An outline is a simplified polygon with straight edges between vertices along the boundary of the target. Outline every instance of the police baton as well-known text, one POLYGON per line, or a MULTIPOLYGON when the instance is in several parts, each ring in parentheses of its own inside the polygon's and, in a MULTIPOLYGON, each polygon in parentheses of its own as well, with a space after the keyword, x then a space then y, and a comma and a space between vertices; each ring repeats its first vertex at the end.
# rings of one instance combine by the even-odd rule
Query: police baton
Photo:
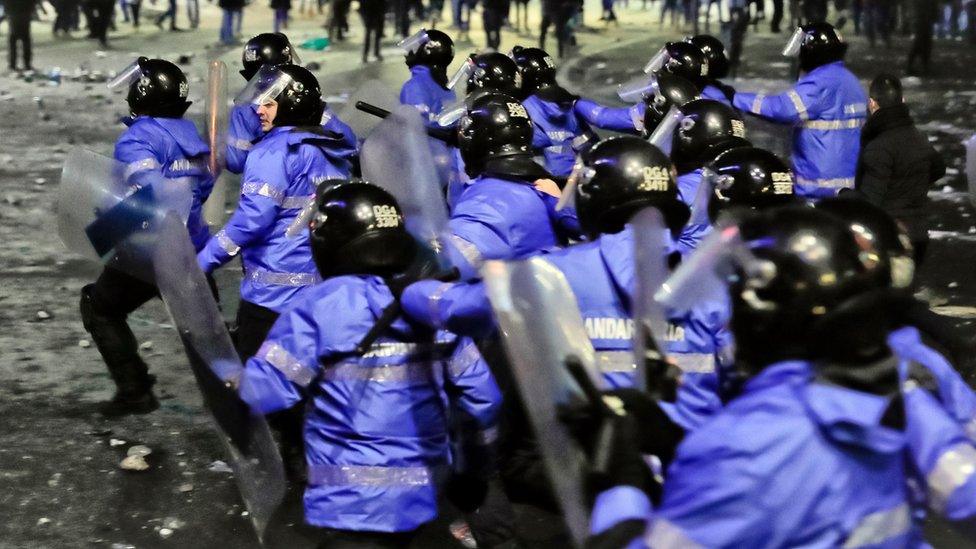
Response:
MULTIPOLYGON (((456 137, 450 128, 434 128, 427 126, 426 131, 429 137, 436 139, 452 146, 456 146, 456 137)), ((384 119, 391 115, 390 111, 369 103, 362 101, 357 101, 355 105, 356 109, 371 115, 384 119)))

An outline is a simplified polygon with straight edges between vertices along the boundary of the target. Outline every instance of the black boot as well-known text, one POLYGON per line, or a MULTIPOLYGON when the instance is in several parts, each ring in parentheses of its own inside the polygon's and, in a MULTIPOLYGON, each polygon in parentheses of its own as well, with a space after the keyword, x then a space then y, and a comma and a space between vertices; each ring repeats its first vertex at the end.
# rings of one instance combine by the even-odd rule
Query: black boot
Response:
POLYGON ((106 416, 113 417, 132 414, 145 414, 158 409, 159 403, 151 391, 156 378, 149 375, 147 366, 138 355, 138 345, 134 336, 123 317, 118 317, 101 312, 92 296, 91 285, 83 287, 80 306, 82 319, 85 328, 90 334, 103 359, 116 386, 116 393, 112 399, 100 406, 100 413, 106 416))

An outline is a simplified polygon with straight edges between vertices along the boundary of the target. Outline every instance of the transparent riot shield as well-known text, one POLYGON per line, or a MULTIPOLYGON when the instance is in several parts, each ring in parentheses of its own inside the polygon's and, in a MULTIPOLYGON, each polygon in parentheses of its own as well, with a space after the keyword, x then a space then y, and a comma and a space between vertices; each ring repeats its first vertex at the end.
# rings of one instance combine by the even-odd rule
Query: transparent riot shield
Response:
POLYGON ((663 392, 660 386, 666 373, 664 369, 665 363, 664 346, 668 329, 666 315, 663 305, 655 300, 654 296, 664 283, 668 275, 666 260, 670 233, 659 210, 652 207, 640 211, 629 221, 633 232, 636 288, 633 311, 634 323, 634 347, 637 367, 634 386, 647 389, 658 399, 663 392))
POLYGON ((966 158, 965 171, 968 182, 968 187, 971 204, 976 208, 976 133, 964 143, 966 151, 966 158))
POLYGON ((437 171, 427 140, 426 128, 419 112, 411 106, 401 105, 394 110, 363 143, 360 156, 363 176, 368 181, 384 188, 396 198, 403 211, 407 230, 420 242, 433 251, 439 252, 443 244, 441 237, 447 226, 448 214, 437 171))
POLYGON ((212 418, 219 437, 225 448, 239 489, 259 538, 284 497, 286 480, 281 458, 265 419, 239 398, 235 388, 243 369, 206 278, 197 265, 196 256, 185 227, 175 216, 169 215, 157 225, 158 243, 151 258, 156 281, 161 297, 180 336, 206 407, 212 418))
POLYGON ((150 255, 157 235, 152 229, 153 224, 169 212, 174 212, 185 224, 192 202, 192 193, 189 181, 181 179, 166 179, 157 170, 143 170, 132 174, 132 167, 90 151, 79 149, 70 152, 64 164, 57 197, 58 235, 69 250, 90 259, 96 259, 139 278, 152 282, 150 255))
POLYGON ((594 387, 602 387, 602 380, 595 365, 595 354, 582 321, 575 297, 563 274, 544 259, 534 258, 528 260, 511 262, 489 261, 484 264, 482 272, 488 295, 499 325, 504 347, 527 414, 538 440, 538 446, 566 524, 576 545, 582 547, 588 531, 588 513, 583 487, 588 468, 585 454, 558 417, 558 409, 587 401, 586 395, 567 367, 572 362, 581 363, 594 387))
POLYGON ((206 123, 208 144, 210 148, 210 156, 209 169, 215 179, 214 186, 208 199, 204 205, 204 216, 209 225, 216 226, 223 225, 226 199, 227 183, 221 176, 224 167, 228 132, 228 114, 227 67, 221 60, 210 61, 208 80, 208 88, 206 106, 206 123))
POLYGON ((645 127, 645 131, 650 132, 648 141, 666 154, 670 156, 672 148, 674 132, 683 117, 683 115, 677 106, 672 106, 657 127, 653 129, 645 127))
POLYGON ((378 80, 369 80, 352 93, 346 103, 338 114, 339 118, 351 127, 356 135, 362 139, 367 138, 381 121, 378 117, 356 109, 356 102, 364 102, 391 112, 399 104, 399 100, 395 92, 386 84, 378 80))

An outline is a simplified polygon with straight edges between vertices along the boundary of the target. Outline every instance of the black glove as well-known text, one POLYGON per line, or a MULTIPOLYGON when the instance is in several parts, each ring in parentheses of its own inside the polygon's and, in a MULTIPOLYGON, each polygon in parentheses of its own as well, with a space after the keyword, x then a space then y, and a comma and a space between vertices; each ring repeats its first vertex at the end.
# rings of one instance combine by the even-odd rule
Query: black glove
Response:
POLYGON ((626 413, 634 419, 635 433, 635 442, 642 453, 657 456, 665 466, 672 460, 677 446, 683 438, 685 433, 684 429, 673 421, 664 411, 657 402, 646 393, 636 389, 620 389, 607 392, 606 395, 620 400, 626 413))
POLYGON ((484 501, 488 491, 488 482, 483 476, 470 473, 462 473, 454 472, 447 480, 444 487, 444 493, 448 500, 459 510, 465 513, 471 513, 478 509, 484 501))

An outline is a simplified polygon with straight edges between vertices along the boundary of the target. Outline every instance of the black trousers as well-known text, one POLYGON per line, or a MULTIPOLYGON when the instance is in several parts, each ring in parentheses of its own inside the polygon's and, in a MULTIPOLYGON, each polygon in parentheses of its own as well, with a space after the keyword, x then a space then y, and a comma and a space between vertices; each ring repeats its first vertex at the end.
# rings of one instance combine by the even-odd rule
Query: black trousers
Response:
POLYGON ((781 25, 784 15, 784 4, 783 0, 773 0, 773 13, 770 24, 772 32, 778 33, 781 29, 781 25))
POLYGON ((501 39, 500 33, 504 18, 504 14, 495 7, 491 7, 485 6, 483 10, 483 24, 486 35, 486 46, 497 51, 500 45, 501 39))
POLYGON ((23 57, 23 66, 26 70, 32 68, 32 45, 30 31, 31 11, 7 11, 10 32, 9 39, 9 66, 11 70, 16 69, 17 47, 18 41, 22 47, 23 57))
POLYGON ((415 536, 417 532, 401 532, 395 533, 373 532, 363 532, 329 529, 320 529, 318 549, 399 549, 408 547, 415 536))
POLYGON ((107 34, 111 21, 114 10, 115 4, 114 0, 89 0, 90 14, 89 26, 93 38, 96 38, 103 45, 107 45, 107 34))

